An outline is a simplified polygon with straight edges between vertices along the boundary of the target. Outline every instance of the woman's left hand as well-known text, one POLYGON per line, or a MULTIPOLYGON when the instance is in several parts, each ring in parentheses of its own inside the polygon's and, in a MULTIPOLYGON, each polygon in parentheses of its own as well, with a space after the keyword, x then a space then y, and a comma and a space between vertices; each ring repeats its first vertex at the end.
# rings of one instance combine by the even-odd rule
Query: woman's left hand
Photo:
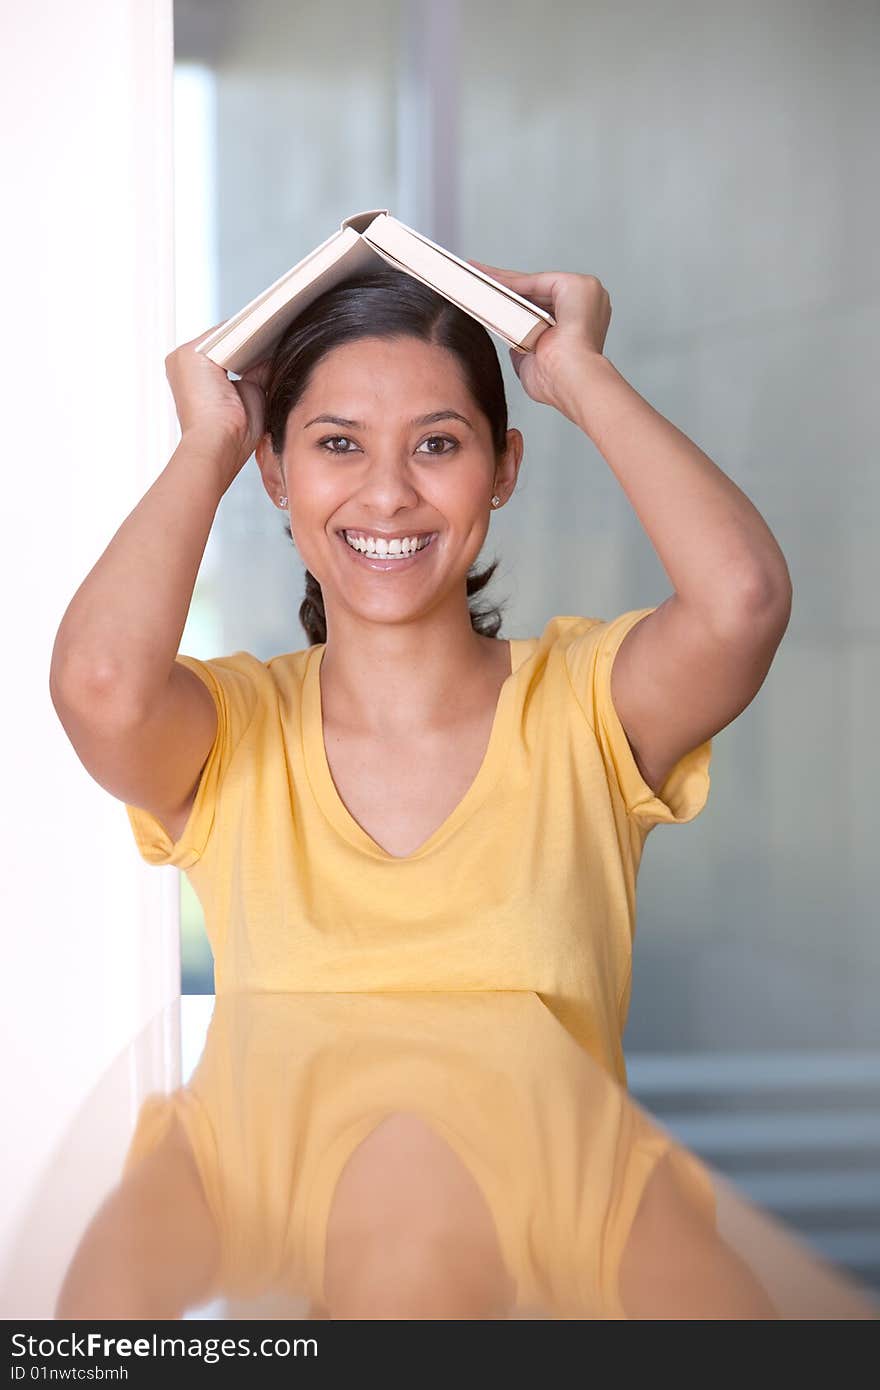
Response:
POLYGON ((596 276, 569 272, 520 273, 470 259, 471 264, 553 315, 557 325, 544 329, 532 352, 524 353, 509 348, 512 364, 527 394, 535 401, 553 406, 571 419, 577 397, 583 393, 584 363, 602 355, 612 311, 608 292, 596 276))

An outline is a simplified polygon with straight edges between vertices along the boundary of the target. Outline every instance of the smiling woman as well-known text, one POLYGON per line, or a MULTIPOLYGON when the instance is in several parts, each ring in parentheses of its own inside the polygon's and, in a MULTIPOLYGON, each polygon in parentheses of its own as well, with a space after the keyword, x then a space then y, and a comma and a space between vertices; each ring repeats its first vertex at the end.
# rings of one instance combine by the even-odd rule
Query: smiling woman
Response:
MULTIPOLYGON (((432 470, 442 470, 444 494, 454 487, 464 498, 477 487, 483 512, 500 505, 513 489, 521 451, 520 432, 509 429, 503 378, 491 337, 476 320, 416 280, 387 265, 325 293, 295 320, 276 348, 266 376, 266 440, 256 452, 267 490, 274 501, 289 497, 291 521, 285 529, 305 558, 313 549, 305 524, 309 496, 335 476, 350 500, 336 533, 362 537, 360 567, 375 573, 404 573, 422 566, 414 557, 388 559, 397 552, 390 542, 420 537, 441 539, 445 530, 427 508, 397 525, 388 499, 363 492, 388 451, 406 454, 413 477, 423 482, 432 470), (374 404, 379 363, 393 365, 403 417, 391 419, 374 404), (449 403, 412 417, 412 391, 422 378, 434 398, 446 373, 462 404, 449 403), (315 413, 306 402, 351 401, 356 395, 371 407, 352 413, 315 413), (352 434, 311 437, 321 425, 333 424, 352 434), (339 469, 319 461, 318 455, 339 460, 339 469), (429 425, 446 424, 443 433, 425 433, 429 425)), ((327 641, 325 595, 318 574, 307 565, 305 597, 298 613, 311 645, 327 641)), ((494 638, 502 626, 500 608, 469 605, 473 631, 494 638)), ((497 560, 479 572, 474 561, 465 568, 466 595, 469 600, 486 588, 497 567, 497 560)), ((406 488, 406 469, 397 484, 406 488)), ((452 557, 454 536, 445 550, 452 557)))
MULTIPOLYGON (((611 668, 624 639, 652 610, 631 610, 610 623, 587 617, 550 616, 540 635, 499 640, 500 613, 469 604, 493 573, 474 569, 495 507, 511 498, 522 458, 523 435, 508 426, 501 367, 487 330, 426 287, 388 268, 323 295, 293 324, 270 360, 236 382, 188 342, 165 360, 183 433, 176 453, 88 576, 59 630, 51 683, 55 705, 85 767, 125 805, 138 850, 147 863, 183 868, 203 905, 218 993, 529 992, 610 1075, 626 1085, 622 1043, 631 977, 636 875, 646 834, 655 824, 693 820, 708 798, 709 737, 682 751, 656 788, 646 782, 612 698, 611 668), (263 660, 244 650, 202 661, 177 650, 196 575, 219 500, 254 451, 272 505, 289 507, 291 536, 307 566, 307 594, 299 612, 309 645, 263 660)), ((394 1125, 378 1165, 415 1162, 394 1125)), ((448 1191, 437 1200, 447 1238, 455 1238, 457 1198, 448 1191)))

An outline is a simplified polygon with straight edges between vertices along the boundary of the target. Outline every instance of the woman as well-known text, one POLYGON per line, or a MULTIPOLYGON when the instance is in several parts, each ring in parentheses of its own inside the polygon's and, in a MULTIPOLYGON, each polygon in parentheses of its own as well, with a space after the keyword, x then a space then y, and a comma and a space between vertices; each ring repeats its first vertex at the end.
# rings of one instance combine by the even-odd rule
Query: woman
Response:
POLYGON ((507 989, 534 991, 579 1042, 625 1085, 621 1038, 629 1000, 636 876, 645 836, 654 824, 688 822, 706 804, 711 738, 745 708, 761 686, 789 620, 791 588, 784 557, 756 508, 710 460, 634 391, 602 353, 612 310, 607 292, 594 276, 552 272, 530 275, 481 267, 555 316, 531 355, 510 354, 526 394, 561 411, 591 438, 623 486, 675 590, 664 603, 604 622, 582 617, 551 617, 540 637, 500 640, 500 620, 467 604, 492 574, 472 572, 493 515, 514 493, 523 450, 522 434, 508 427, 501 372, 490 337, 473 318, 390 267, 326 293, 292 324, 269 361, 234 383, 189 342, 165 359, 183 436, 167 467, 123 525, 72 600, 56 636, 50 689, 60 718, 89 773, 124 803, 142 856, 186 870, 204 907, 219 994, 230 988, 325 991, 507 989), (290 513, 291 535, 309 571, 301 617, 310 646, 263 662, 245 651, 207 662, 176 654, 198 570, 219 500, 254 450, 272 503, 290 513))

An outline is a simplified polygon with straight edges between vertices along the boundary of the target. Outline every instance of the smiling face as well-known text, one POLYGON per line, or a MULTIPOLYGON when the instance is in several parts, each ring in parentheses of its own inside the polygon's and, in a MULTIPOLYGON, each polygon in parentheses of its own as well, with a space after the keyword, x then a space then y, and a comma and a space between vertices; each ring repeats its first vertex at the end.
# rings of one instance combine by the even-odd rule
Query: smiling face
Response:
POLYGON ((467 616, 466 575, 478 556, 487 534, 493 494, 506 501, 515 486, 523 446, 519 430, 508 430, 506 452, 496 457, 489 422, 470 393, 457 357, 447 350, 409 336, 398 338, 364 338, 333 349, 315 367, 303 395, 288 416, 283 456, 278 461, 265 438, 258 447, 257 457, 269 496, 287 494, 293 539, 305 564, 321 585, 328 622, 336 604, 373 621, 411 620, 439 603, 460 604, 467 616))

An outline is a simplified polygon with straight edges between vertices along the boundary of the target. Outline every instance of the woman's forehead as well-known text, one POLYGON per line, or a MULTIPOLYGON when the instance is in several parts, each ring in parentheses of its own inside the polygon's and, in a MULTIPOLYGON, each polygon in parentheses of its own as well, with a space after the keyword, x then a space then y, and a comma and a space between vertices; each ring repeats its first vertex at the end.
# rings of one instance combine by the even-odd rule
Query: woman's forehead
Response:
POLYGON ((448 407, 466 414, 473 405, 465 377, 454 353, 412 337, 404 342, 398 339, 368 339, 335 347, 315 365, 297 407, 298 411, 326 410, 360 420, 400 400, 402 409, 414 414, 418 404, 425 411, 448 407))

